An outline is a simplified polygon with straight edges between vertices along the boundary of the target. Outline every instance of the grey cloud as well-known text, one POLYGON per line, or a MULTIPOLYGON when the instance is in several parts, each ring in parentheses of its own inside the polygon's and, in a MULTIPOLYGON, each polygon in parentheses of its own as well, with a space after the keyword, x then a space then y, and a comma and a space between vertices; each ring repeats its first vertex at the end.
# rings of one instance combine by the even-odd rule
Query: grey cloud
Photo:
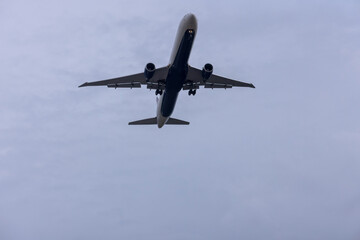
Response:
POLYGON ((355 239, 359 237, 359 160, 360 121, 357 106, 359 102, 359 4, 355 1, 287 1, 265 2, 202 1, 179 4, 166 1, 102 1, 32 1, 3 1, 0 10, 1 56, 0 111, 0 239, 7 239, 211 239, 324 239, 355 239), (76 88, 83 82, 140 72, 149 60, 159 66, 167 64, 178 23, 186 12, 196 13, 199 23, 199 30, 190 60, 191 65, 200 67, 207 62, 213 63, 216 73, 254 83, 257 89, 234 89, 223 91, 201 91, 193 98, 182 92, 173 116, 192 122, 188 127, 166 127, 160 130, 153 127, 129 127, 126 122, 155 115, 155 94, 144 89, 118 90, 103 88, 76 88))

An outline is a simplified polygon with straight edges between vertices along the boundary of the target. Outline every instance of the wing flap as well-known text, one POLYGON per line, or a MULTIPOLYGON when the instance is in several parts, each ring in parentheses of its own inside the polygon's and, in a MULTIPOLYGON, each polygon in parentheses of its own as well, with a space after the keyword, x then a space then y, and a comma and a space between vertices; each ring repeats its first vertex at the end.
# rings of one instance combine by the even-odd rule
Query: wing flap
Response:
POLYGON ((153 90, 159 89, 164 90, 165 88, 165 82, 163 81, 158 81, 157 83, 153 82, 148 82, 147 85, 147 89, 155 89, 153 90))
POLYGON ((204 88, 212 88, 210 89, 218 88, 222 88, 226 89, 228 88, 232 88, 232 85, 227 84, 211 83, 206 82, 204 86, 204 88))
POLYGON ((230 79, 216 75, 212 74, 205 84, 204 80, 203 82, 202 72, 201 70, 193 67, 189 66, 189 69, 187 79, 188 80, 192 82, 196 85, 205 86, 205 88, 221 88, 242 87, 247 87, 254 88, 256 87, 252 84, 230 79))
POLYGON ((139 82, 133 82, 131 83, 122 83, 108 84, 107 87, 110 88, 116 88, 114 89, 119 88, 141 88, 141 83, 139 82))
POLYGON ((168 67, 163 67, 155 70, 154 76, 147 82, 144 73, 140 73, 126 76, 104 80, 92 82, 86 82, 78 87, 96 86, 121 87, 125 88, 126 87, 130 88, 135 86, 132 85, 137 85, 134 87, 138 87, 140 83, 140 85, 145 85, 149 83, 156 83, 161 80, 165 80, 168 71, 168 67))

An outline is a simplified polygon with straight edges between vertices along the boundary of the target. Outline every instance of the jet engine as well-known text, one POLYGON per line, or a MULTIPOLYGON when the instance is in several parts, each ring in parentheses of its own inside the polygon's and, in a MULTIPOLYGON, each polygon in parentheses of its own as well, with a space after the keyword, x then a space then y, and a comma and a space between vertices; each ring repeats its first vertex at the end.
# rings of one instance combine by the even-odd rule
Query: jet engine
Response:
POLYGON ((213 68, 212 64, 208 63, 206 64, 205 64, 202 70, 202 75, 204 83, 205 82, 209 79, 212 74, 213 70, 213 68))
POLYGON ((146 78, 146 80, 148 80, 152 78, 154 74, 155 70, 156 69, 154 64, 153 63, 149 63, 147 64, 146 64, 144 72, 144 74, 146 78))

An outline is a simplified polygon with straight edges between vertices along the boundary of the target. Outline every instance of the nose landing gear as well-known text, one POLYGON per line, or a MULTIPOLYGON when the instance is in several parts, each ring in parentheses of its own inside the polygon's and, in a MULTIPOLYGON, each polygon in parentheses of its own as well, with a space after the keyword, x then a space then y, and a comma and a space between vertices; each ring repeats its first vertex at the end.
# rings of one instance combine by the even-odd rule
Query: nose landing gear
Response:
POLYGON ((194 89, 190 89, 188 93, 189 96, 192 95, 194 96, 196 94, 196 90, 194 89))

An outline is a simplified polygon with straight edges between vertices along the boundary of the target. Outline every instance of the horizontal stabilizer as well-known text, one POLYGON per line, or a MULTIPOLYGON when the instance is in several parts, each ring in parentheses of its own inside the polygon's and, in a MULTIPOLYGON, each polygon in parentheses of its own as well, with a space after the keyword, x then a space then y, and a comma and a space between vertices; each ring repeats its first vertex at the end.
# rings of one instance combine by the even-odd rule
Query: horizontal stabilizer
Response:
POLYGON ((169 125, 189 125, 189 122, 173 118, 169 118, 167 122, 164 124, 169 125))
POLYGON ((157 119, 155 116, 154 118, 150 118, 136 121, 130 122, 129 121, 129 125, 150 125, 157 124, 157 119))
MULTIPOLYGON (((155 116, 154 118, 150 118, 136 121, 130 122, 129 121, 129 125, 153 125, 157 124, 157 119, 155 116)), ((164 124, 169 125, 189 125, 189 122, 173 118, 169 118, 167 122, 164 124)))

